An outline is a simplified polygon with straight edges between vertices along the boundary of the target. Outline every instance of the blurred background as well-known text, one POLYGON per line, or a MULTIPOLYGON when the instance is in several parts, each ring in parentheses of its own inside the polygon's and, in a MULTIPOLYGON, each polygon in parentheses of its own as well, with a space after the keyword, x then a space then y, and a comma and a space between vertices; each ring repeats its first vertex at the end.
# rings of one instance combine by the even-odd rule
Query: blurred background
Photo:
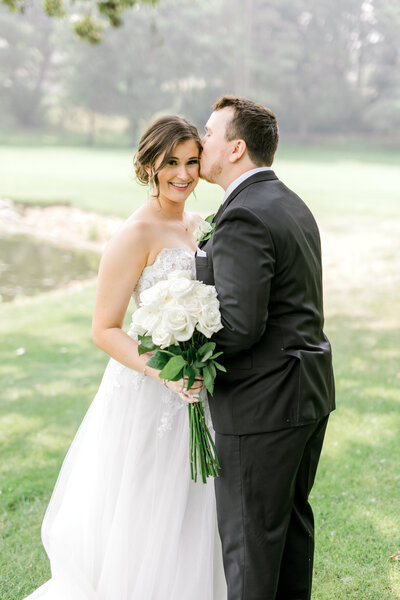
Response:
POLYGON ((147 123, 159 112, 184 114, 202 129, 215 98, 227 92, 254 98, 278 112, 281 130, 286 139, 312 140, 331 137, 373 139, 388 144, 400 143, 400 85, 399 42, 400 10, 397 2, 390 0, 274 0, 215 0, 211 3, 192 0, 161 0, 154 6, 137 2, 122 14, 123 26, 106 30, 99 44, 78 43, 69 19, 46 16, 39 0, 27 2, 25 14, 10 13, 4 5, 0 11, 1 134, 3 140, 39 139, 48 142, 134 146, 147 123))
MULTIPOLYGON (((332 416, 313 497, 318 532, 313 600, 400 600, 400 474, 398 466, 400 422, 400 10, 399 0, 184 0, 78 0, 0 0, 0 350, 0 447, 0 599, 21 599, 49 576, 48 563, 40 541, 40 524, 64 455, 98 386, 107 359, 91 342, 90 326, 99 257, 104 244, 131 212, 147 199, 148 190, 135 181, 132 160, 139 137, 152 119, 162 114, 181 114, 196 123, 201 135, 215 99, 224 94, 243 95, 270 107, 279 119, 281 138, 274 166, 277 175, 309 205, 320 226, 323 250, 326 328, 333 345, 339 409, 332 416)), ((205 216, 217 209, 224 191, 201 181, 188 207, 205 216)))
POLYGON ((209 2, 190 0, 161 0, 154 6, 138 3, 124 13, 122 26, 107 29, 100 44, 79 43, 68 19, 48 18, 38 0, 28 2, 24 14, 10 13, 4 5, 0 12, 1 132, 3 139, 27 139, 34 133, 42 140, 86 144, 135 145, 146 124, 159 112, 182 113, 202 128, 215 98, 227 92, 254 98, 278 112, 281 131, 287 137, 309 140, 334 136, 372 138, 388 145, 400 141, 399 5, 392 0, 307 0, 216 0, 209 2))

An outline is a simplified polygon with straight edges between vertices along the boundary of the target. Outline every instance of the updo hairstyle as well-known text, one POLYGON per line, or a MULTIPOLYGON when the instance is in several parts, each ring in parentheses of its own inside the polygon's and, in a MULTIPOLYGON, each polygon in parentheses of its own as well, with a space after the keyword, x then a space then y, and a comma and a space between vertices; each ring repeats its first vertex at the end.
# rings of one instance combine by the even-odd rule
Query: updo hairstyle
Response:
POLYGON ((199 133, 194 125, 185 119, 178 116, 168 115, 155 120, 148 128, 140 140, 138 148, 134 158, 134 166, 137 178, 141 183, 146 185, 151 184, 155 186, 158 197, 159 191, 158 172, 166 166, 171 157, 176 146, 183 142, 193 139, 196 143, 200 154, 202 149, 199 133), (163 159, 157 169, 155 169, 155 163, 158 157, 164 153, 163 159), (150 172, 146 172, 146 167, 150 172))

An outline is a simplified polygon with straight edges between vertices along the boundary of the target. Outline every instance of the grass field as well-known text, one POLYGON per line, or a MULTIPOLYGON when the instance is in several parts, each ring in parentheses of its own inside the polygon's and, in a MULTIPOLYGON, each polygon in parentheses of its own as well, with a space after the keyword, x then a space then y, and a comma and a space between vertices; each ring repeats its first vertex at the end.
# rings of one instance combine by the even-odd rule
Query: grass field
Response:
MULTIPOLYGON (((400 600, 400 562, 391 561, 389 556, 400 550, 400 316, 399 304, 400 278, 400 176, 393 153, 353 152, 346 154, 331 148, 298 150, 287 148, 278 158, 276 170, 287 184, 297 190, 312 207, 321 226, 324 255, 326 330, 334 349, 338 410, 332 415, 312 497, 317 527, 317 538, 313 600, 400 600)), ((19 600, 47 579, 50 570, 40 540, 40 524, 65 453, 98 385, 107 358, 91 344, 90 327, 94 290, 92 285, 55 292, 0 307, 0 374, 1 378, 0 431, 1 454, 0 473, 0 600, 19 600)), ((121 184, 121 157, 129 164, 129 156, 125 152, 40 149, 32 163, 28 161, 30 150, 14 148, 13 164, 26 164, 26 181, 9 182, 0 194, 25 199, 62 200, 76 191, 75 204, 108 212, 110 191, 120 190, 111 205, 117 214, 127 214, 143 194, 136 195, 134 183, 121 184), (64 163, 64 169, 51 168, 46 178, 46 152, 49 165, 64 163), (82 194, 82 181, 86 186, 85 198, 82 194)), ((205 185, 196 196, 209 212, 215 208, 219 192, 205 185)), ((0 149, 0 169, 6 171, 5 150, 0 149)))

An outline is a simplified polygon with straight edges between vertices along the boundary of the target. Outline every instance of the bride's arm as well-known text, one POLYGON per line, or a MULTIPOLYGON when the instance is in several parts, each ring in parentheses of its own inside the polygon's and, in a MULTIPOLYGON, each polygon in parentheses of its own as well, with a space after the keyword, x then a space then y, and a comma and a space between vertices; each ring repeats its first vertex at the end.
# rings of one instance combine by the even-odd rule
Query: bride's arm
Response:
POLYGON ((157 378, 159 371, 147 367, 146 363, 149 358, 147 354, 139 356, 137 342, 125 333, 122 329, 125 315, 132 293, 146 263, 149 251, 150 225, 139 221, 133 221, 125 226, 110 240, 105 249, 100 264, 92 327, 92 334, 94 343, 113 358, 128 367, 157 378))
MULTIPOLYGON (((133 221, 122 228, 107 244, 100 263, 97 288, 92 326, 92 336, 95 344, 113 358, 130 368, 138 371, 161 381, 159 377, 160 371, 145 365, 151 354, 138 355, 138 343, 125 333, 122 329, 124 319, 132 293, 146 263, 154 236, 151 225, 137 221, 133 221)), ((167 386, 176 393, 180 393, 183 388, 183 380, 176 382, 168 382, 167 386)), ((197 394, 202 387, 202 381, 196 381, 187 394, 197 394)), ((181 395, 188 402, 188 398, 181 395)))

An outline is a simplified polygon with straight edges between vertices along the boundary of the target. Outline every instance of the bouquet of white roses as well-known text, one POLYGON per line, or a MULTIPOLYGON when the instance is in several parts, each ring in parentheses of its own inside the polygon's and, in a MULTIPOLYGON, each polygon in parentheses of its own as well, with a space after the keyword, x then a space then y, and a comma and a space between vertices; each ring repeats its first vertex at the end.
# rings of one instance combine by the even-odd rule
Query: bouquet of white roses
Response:
MULTIPOLYGON (((191 271, 174 271, 165 279, 140 294, 140 307, 133 314, 131 328, 138 334, 139 344, 139 354, 155 352, 147 364, 156 369, 160 369, 160 378, 173 381, 187 377, 187 390, 191 388, 196 377, 202 376, 207 390, 212 396, 217 370, 226 371, 216 360, 223 352, 215 352, 216 343, 208 341, 212 334, 222 329, 219 305, 215 287, 191 279, 191 271)), ((207 476, 218 476, 220 467, 212 437, 205 422, 204 410, 201 401, 188 404, 190 435, 190 462, 192 480, 197 481, 197 460, 202 479, 205 484, 207 476)))

